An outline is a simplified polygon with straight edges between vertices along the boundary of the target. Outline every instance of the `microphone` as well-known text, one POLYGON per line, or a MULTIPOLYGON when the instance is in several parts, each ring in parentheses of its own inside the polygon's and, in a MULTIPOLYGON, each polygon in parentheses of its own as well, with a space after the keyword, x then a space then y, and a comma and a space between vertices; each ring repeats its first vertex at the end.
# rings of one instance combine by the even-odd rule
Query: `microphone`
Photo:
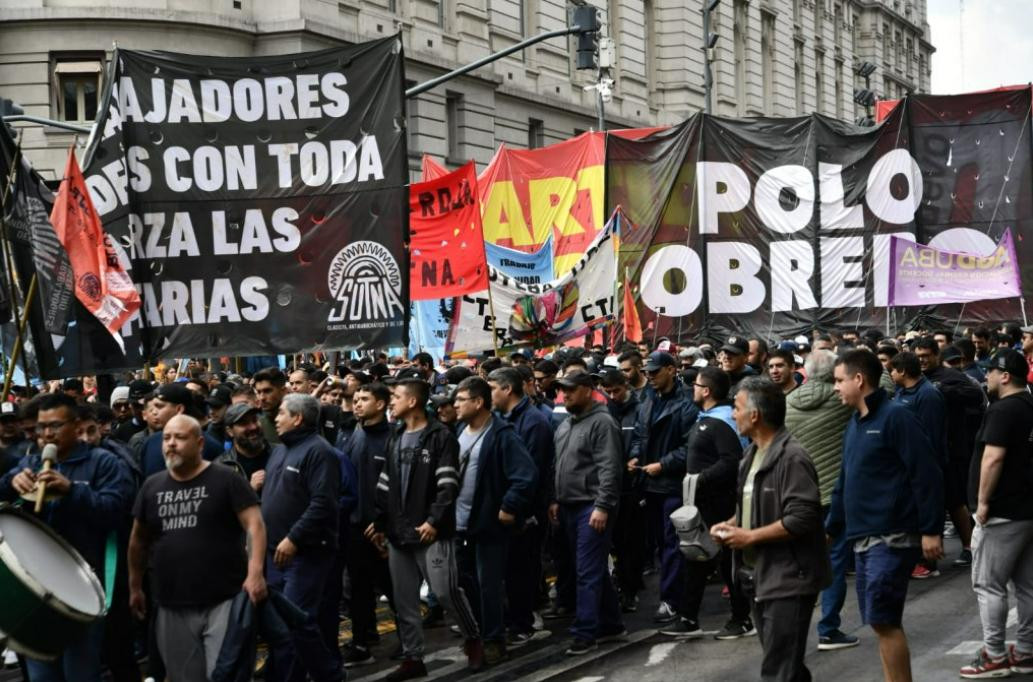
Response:
MULTIPOLYGON (((41 456, 42 462, 42 472, 50 471, 57 460, 58 450, 57 446, 51 443, 46 445, 43 449, 41 456)), ((37 484, 37 496, 35 502, 35 513, 40 515, 45 495, 46 482, 44 481, 37 484)))

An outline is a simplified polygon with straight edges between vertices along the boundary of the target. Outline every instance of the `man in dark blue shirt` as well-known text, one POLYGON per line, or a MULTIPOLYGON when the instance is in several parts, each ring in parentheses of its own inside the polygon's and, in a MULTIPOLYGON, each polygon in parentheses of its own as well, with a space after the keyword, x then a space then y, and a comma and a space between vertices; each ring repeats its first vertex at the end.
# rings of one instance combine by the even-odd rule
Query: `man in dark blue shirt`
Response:
POLYGON ((893 402, 878 388, 883 369, 877 356, 866 350, 852 350, 837 360, 834 389, 844 404, 858 410, 845 430, 841 473, 832 495, 826 529, 833 538, 843 535, 853 543, 856 559, 856 585, 862 619, 877 633, 885 679, 911 680, 910 653, 901 621, 910 575, 921 556, 933 561, 943 557, 941 533, 944 519, 943 476, 931 443, 917 418, 903 406, 893 402))

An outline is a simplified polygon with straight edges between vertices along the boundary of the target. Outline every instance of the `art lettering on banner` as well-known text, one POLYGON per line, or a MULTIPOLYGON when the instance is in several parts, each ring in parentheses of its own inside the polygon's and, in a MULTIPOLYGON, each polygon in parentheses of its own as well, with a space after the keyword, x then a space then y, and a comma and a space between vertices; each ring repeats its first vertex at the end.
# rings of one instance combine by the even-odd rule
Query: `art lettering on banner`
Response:
POLYGON ((481 290, 487 286, 487 270, 479 204, 477 196, 477 177, 472 160, 456 171, 429 181, 413 184, 410 189, 411 299, 418 300, 448 298, 481 290))
POLYGON ((485 252, 489 264, 503 273, 519 282, 526 284, 542 284, 553 280, 553 252, 551 239, 536 252, 524 252, 485 242, 485 252))
POLYGON ((997 246, 990 253, 974 254, 945 251, 897 237, 891 237, 890 254, 890 284, 889 305, 916 306, 940 303, 962 303, 1022 296, 1020 273, 1011 232, 1009 228, 997 246))
POLYGON ((91 342, 78 345, 79 356, 63 358, 76 372, 136 365, 163 357, 269 354, 401 345, 405 340, 409 308, 408 217, 402 50, 398 36, 367 43, 285 56, 232 58, 118 50, 84 169, 93 202, 140 294, 143 309, 121 329, 127 353, 91 342))
POLYGON ((614 290, 617 273, 616 235, 624 219, 618 210, 573 268, 560 278, 543 284, 523 284, 489 265, 489 290, 461 297, 450 330, 447 351, 452 354, 463 355, 518 346, 538 346, 553 345, 584 334, 612 320, 615 308, 614 290))
MULTIPOLYGON (((621 268, 628 267, 640 289, 639 311, 645 328, 680 342, 700 337, 718 340, 734 333, 775 340, 819 329, 834 331, 865 327, 893 327, 954 324, 963 310, 955 304, 928 305, 917 309, 889 308, 890 240, 895 236, 950 251, 986 254, 1011 227, 1021 267, 1025 242, 1033 237, 1033 183, 1030 144, 1030 89, 1020 90, 951 97, 913 96, 877 128, 861 128, 820 115, 791 119, 735 120, 697 115, 680 125, 638 141, 610 138, 607 148, 608 202, 624 207, 634 228, 621 235, 621 268)), ((998 300, 966 305, 963 323, 1022 318, 1017 300, 998 300)), ((1022 268, 1024 286, 1033 286, 1033 268, 1022 268)))

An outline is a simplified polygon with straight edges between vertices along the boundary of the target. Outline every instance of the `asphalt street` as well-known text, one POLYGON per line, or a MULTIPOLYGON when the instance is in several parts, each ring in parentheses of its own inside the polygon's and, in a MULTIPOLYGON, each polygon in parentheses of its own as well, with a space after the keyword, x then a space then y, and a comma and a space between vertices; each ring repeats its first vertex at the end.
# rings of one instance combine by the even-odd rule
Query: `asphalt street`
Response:
MULTIPOLYGON (((674 680, 729 682, 758 680, 761 650, 757 637, 725 642, 709 639, 676 641, 659 634, 651 618, 656 607, 656 575, 649 576, 638 612, 625 617, 629 633, 625 640, 603 646, 582 658, 563 655, 570 639, 566 632, 570 620, 545 621, 545 626, 552 634, 512 652, 508 661, 476 674, 467 672, 460 639, 443 626, 427 630, 427 666, 430 673, 426 680, 437 682, 542 681, 569 682, 667 682, 674 680)), ((904 624, 910 640, 915 681, 938 682, 958 679, 957 671, 980 646, 981 634, 977 610, 968 570, 950 566, 960 549, 957 540, 947 540, 948 559, 940 563, 941 577, 911 582, 904 624)), ((877 682, 883 680, 874 633, 860 623, 852 578, 848 578, 849 595, 842 615, 844 631, 861 637, 859 647, 833 652, 819 652, 813 627, 806 660, 814 679, 841 682, 877 682)), ((348 670, 351 682, 379 682, 398 664, 388 657, 397 643, 393 623, 386 617, 381 623, 382 641, 373 651, 378 661, 372 665, 348 670)), ((717 631, 728 618, 727 602, 720 597, 720 585, 709 585, 701 618, 703 629, 717 631)), ((0 681, 20 679, 15 671, 3 672, 0 681)), ((1015 614, 1012 610, 1008 635, 1014 635, 1015 614)))

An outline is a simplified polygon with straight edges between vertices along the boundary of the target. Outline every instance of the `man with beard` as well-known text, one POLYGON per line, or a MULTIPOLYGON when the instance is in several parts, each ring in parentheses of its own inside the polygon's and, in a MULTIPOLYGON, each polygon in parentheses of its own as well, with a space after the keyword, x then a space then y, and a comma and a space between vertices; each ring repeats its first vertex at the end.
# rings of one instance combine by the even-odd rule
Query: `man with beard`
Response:
POLYGON ((769 352, 769 347, 766 341, 758 337, 748 339, 748 349, 747 364, 753 369, 756 374, 761 375, 765 373, 768 364, 769 352))
POLYGON ((262 566, 266 547, 266 531, 253 490, 227 467, 213 466, 202 458, 203 437, 199 423, 192 418, 181 414, 168 421, 162 434, 166 469, 144 482, 134 508, 135 520, 129 546, 130 608, 141 619, 147 615, 143 584, 145 571, 150 567, 157 605, 156 624, 157 640, 170 682, 189 682, 211 679, 228 626, 233 598, 243 589, 256 604, 267 596, 262 566), (250 541, 250 558, 245 551, 245 532, 250 541), (184 504, 166 504, 171 500, 192 500, 184 504))
POLYGON ((270 445, 280 444, 280 439, 275 423, 281 402, 287 393, 287 378, 282 371, 275 367, 268 367, 257 372, 252 380, 258 405, 262 412, 260 423, 264 436, 270 445))
POLYGON ((256 494, 260 496, 265 481, 266 469, 270 456, 271 450, 263 435, 259 421, 260 410, 245 403, 238 403, 228 408, 223 418, 227 433, 232 442, 231 448, 217 459, 215 462, 233 467, 244 477, 256 494))
POLYGON ((647 378, 642 371, 642 356, 636 351, 626 351, 618 357, 619 368, 626 378, 630 389, 634 393, 637 400, 642 401, 648 382, 647 378))
POLYGON ((596 649, 598 644, 617 640, 625 634, 618 598, 608 571, 608 561, 616 512, 620 496, 622 452, 619 428, 606 407, 594 400, 595 379, 590 375, 575 370, 558 381, 564 392, 564 405, 570 417, 561 423, 555 435, 556 453, 554 496, 549 512, 551 523, 559 525, 574 563, 576 578, 576 616, 571 630, 574 640, 565 653, 572 656, 584 655, 596 649))
POLYGON ((560 369, 554 361, 545 359, 537 362, 534 367, 534 374, 536 383, 542 403, 548 405, 550 409, 554 406, 557 394, 556 379, 560 369))
POLYGON ((758 373, 747 362, 750 350, 750 344, 744 337, 732 336, 719 348, 718 361, 720 368, 728 374, 730 382, 729 395, 735 395, 739 383, 745 376, 753 376, 758 373))
POLYGON ((365 530, 376 518, 376 484, 385 465, 390 426, 385 414, 390 400, 390 391, 384 384, 377 382, 358 387, 352 399, 352 409, 358 424, 343 448, 345 455, 349 457, 356 471, 357 503, 348 520, 349 536, 346 563, 351 589, 350 611, 353 635, 351 643, 344 649, 344 667, 354 667, 376 662, 369 648, 379 640, 376 624, 376 591, 383 593, 393 603, 393 594, 385 547, 375 544, 364 537, 365 530))
POLYGON ((647 520, 659 544, 661 555, 660 578, 660 604, 653 619, 659 623, 670 623, 677 619, 677 606, 681 600, 684 578, 684 558, 678 548, 679 539, 669 517, 682 503, 682 479, 685 463, 685 445, 689 432, 699 413, 686 386, 677 379, 677 361, 670 353, 656 351, 650 355, 645 367, 650 384, 640 405, 626 467, 633 472, 640 470, 645 474, 644 487, 647 520))

